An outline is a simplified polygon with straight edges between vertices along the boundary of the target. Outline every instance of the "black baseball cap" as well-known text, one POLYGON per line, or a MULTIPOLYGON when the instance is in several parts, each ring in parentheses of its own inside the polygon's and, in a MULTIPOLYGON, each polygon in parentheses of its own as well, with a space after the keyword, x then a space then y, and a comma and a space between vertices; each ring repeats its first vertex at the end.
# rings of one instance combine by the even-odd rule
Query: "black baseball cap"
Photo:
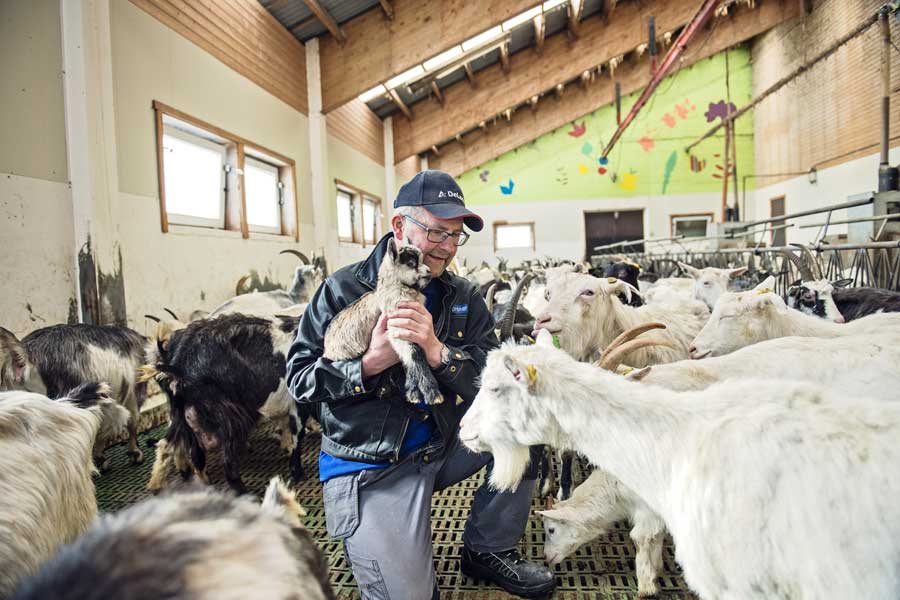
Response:
POLYGON ((483 227, 483 219, 465 207, 463 194, 461 189, 452 176, 442 171, 434 170, 426 170, 418 173, 409 181, 402 186, 394 202, 394 208, 405 206, 422 206, 434 216, 444 219, 452 219, 463 218, 466 226, 473 231, 481 231, 483 227))

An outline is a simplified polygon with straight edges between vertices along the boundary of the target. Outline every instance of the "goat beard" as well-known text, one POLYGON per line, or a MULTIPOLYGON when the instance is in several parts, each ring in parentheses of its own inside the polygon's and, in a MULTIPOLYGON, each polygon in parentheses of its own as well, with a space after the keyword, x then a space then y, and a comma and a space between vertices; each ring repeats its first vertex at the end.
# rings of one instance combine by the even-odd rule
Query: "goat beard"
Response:
POLYGON ((495 490, 512 492, 516 490, 530 461, 530 454, 528 446, 517 445, 505 447, 495 447, 492 452, 494 460, 490 475, 490 484, 495 490))

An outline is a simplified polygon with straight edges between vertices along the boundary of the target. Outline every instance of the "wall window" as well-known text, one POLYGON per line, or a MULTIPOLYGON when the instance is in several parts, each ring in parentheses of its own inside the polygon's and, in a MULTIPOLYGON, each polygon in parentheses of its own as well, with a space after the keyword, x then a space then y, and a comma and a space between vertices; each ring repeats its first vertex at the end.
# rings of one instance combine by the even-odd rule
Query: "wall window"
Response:
POLYGON ((336 180, 336 202, 338 237, 341 242, 360 244, 364 246, 373 245, 379 240, 382 234, 382 215, 380 198, 346 183, 336 180))
POLYGON ((535 249, 535 241, 534 222, 520 223, 508 223, 501 221, 493 223, 494 233, 494 250, 522 248, 535 249))
POLYGON ((293 236, 297 240, 299 233, 294 160, 154 100, 156 118, 160 205, 162 232, 168 232, 169 223, 240 231, 245 239, 251 232, 293 236))
POLYGON ((225 181, 226 145, 193 132, 180 130, 173 125, 165 125, 162 144, 166 176, 164 184, 169 222, 223 228, 225 221, 225 181))
POLYGON ((670 217, 672 237, 696 238, 707 236, 707 227, 713 220, 713 216, 710 212, 704 214, 682 215, 673 215, 670 217))

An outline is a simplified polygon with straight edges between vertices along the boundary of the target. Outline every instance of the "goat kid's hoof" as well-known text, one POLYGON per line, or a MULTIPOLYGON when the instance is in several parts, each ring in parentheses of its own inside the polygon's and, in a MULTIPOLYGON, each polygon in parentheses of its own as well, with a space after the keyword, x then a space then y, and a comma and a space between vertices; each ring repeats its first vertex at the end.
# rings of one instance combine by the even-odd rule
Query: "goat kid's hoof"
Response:
POLYGON ((131 450, 127 451, 127 455, 131 458, 132 465, 141 465, 144 461, 144 456, 143 452, 139 449, 133 451, 131 450))
POLYGON ((93 461, 95 466, 102 475, 110 470, 110 460, 104 456, 99 457, 94 457, 93 461))

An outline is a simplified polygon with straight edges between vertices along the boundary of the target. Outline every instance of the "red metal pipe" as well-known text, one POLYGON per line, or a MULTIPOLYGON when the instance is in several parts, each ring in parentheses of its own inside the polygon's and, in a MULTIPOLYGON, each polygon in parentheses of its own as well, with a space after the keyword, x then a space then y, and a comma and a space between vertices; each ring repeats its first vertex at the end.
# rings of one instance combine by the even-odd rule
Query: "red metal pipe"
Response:
POLYGON ((679 36, 675 43, 667 53, 656 72, 635 103, 626 117, 620 124, 602 153, 602 157, 606 158, 618 140, 652 95, 660 83, 681 55, 688 44, 714 13, 721 0, 705 0, 698 12, 679 36))

